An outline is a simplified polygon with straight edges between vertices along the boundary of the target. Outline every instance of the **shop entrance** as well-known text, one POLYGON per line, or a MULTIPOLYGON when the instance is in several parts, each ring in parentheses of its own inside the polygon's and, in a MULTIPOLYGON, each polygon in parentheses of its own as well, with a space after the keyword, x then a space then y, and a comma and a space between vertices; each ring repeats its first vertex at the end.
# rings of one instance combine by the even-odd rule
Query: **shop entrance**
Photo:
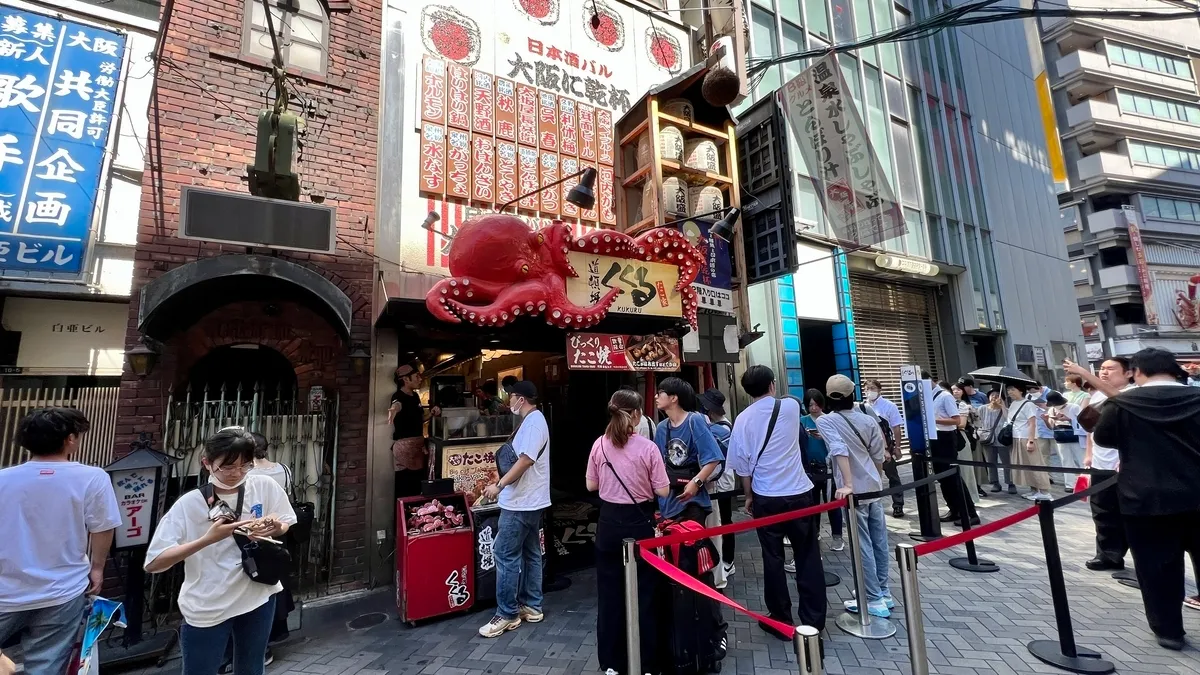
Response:
POLYGON ((833 343, 832 324, 817 322, 800 321, 801 355, 805 390, 813 388, 823 392, 829 377, 837 373, 835 362, 833 343))
POLYGON ((294 398, 297 385, 297 379, 292 365, 279 351, 257 344, 234 344, 215 348, 199 359, 189 370, 187 381, 182 385, 184 390, 197 398, 222 392, 236 395, 239 391, 244 399, 249 394, 258 393, 278 398, 294 398))

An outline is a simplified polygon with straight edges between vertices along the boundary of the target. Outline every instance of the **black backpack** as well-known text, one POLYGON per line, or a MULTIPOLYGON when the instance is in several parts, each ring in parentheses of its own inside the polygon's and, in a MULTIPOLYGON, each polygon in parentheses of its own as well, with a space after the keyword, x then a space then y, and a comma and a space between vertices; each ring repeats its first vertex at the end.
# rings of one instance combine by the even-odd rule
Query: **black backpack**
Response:
POLYGON ((888 452, 892 452, 895 447, 895 440, 892 428, 888 424, 886 420, 879 416, 869 404, 860 403, 857 404, 860 411, 874 419, 880 428, 885 442, 885 448, 888 452))

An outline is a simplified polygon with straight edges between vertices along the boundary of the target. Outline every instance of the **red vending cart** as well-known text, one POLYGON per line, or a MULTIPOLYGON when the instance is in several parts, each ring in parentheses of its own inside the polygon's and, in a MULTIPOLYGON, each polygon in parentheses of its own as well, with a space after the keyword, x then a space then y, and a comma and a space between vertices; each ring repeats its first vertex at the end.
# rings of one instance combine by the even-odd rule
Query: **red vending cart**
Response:
POLYGON ((474 580, 475 574, 473 521, 463 493, 455 493, 440 497, 410 497, 397 500, 396 603, 400 620, 411 623, 420 620, 470 609, 475 600, 474 580))

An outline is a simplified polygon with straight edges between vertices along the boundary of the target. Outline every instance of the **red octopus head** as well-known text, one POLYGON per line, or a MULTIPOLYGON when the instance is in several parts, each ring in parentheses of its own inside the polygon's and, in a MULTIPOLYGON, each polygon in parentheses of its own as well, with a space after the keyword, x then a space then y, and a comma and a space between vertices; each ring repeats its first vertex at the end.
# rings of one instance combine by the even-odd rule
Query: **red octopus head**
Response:
POLYGON ((508 283, 554 275, 576 276, 567 259, 571 243, 570 229, 559 222, 541 230, 532 230, 524 220, 508 214, 490 213, 468 220, 457 231, 449 253, 449 269, 451 276, 497 282, 508 283))

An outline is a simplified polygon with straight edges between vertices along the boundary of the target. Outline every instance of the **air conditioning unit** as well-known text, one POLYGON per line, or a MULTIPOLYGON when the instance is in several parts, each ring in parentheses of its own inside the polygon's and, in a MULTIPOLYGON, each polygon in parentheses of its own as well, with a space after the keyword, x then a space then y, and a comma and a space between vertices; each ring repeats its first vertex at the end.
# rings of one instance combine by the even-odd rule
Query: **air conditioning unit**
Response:
POLYGON ((336 241, 336 207, 274 199, 231 192, 184 186, 182 190, 180 238, 308 252, 334 253, 336 241))

